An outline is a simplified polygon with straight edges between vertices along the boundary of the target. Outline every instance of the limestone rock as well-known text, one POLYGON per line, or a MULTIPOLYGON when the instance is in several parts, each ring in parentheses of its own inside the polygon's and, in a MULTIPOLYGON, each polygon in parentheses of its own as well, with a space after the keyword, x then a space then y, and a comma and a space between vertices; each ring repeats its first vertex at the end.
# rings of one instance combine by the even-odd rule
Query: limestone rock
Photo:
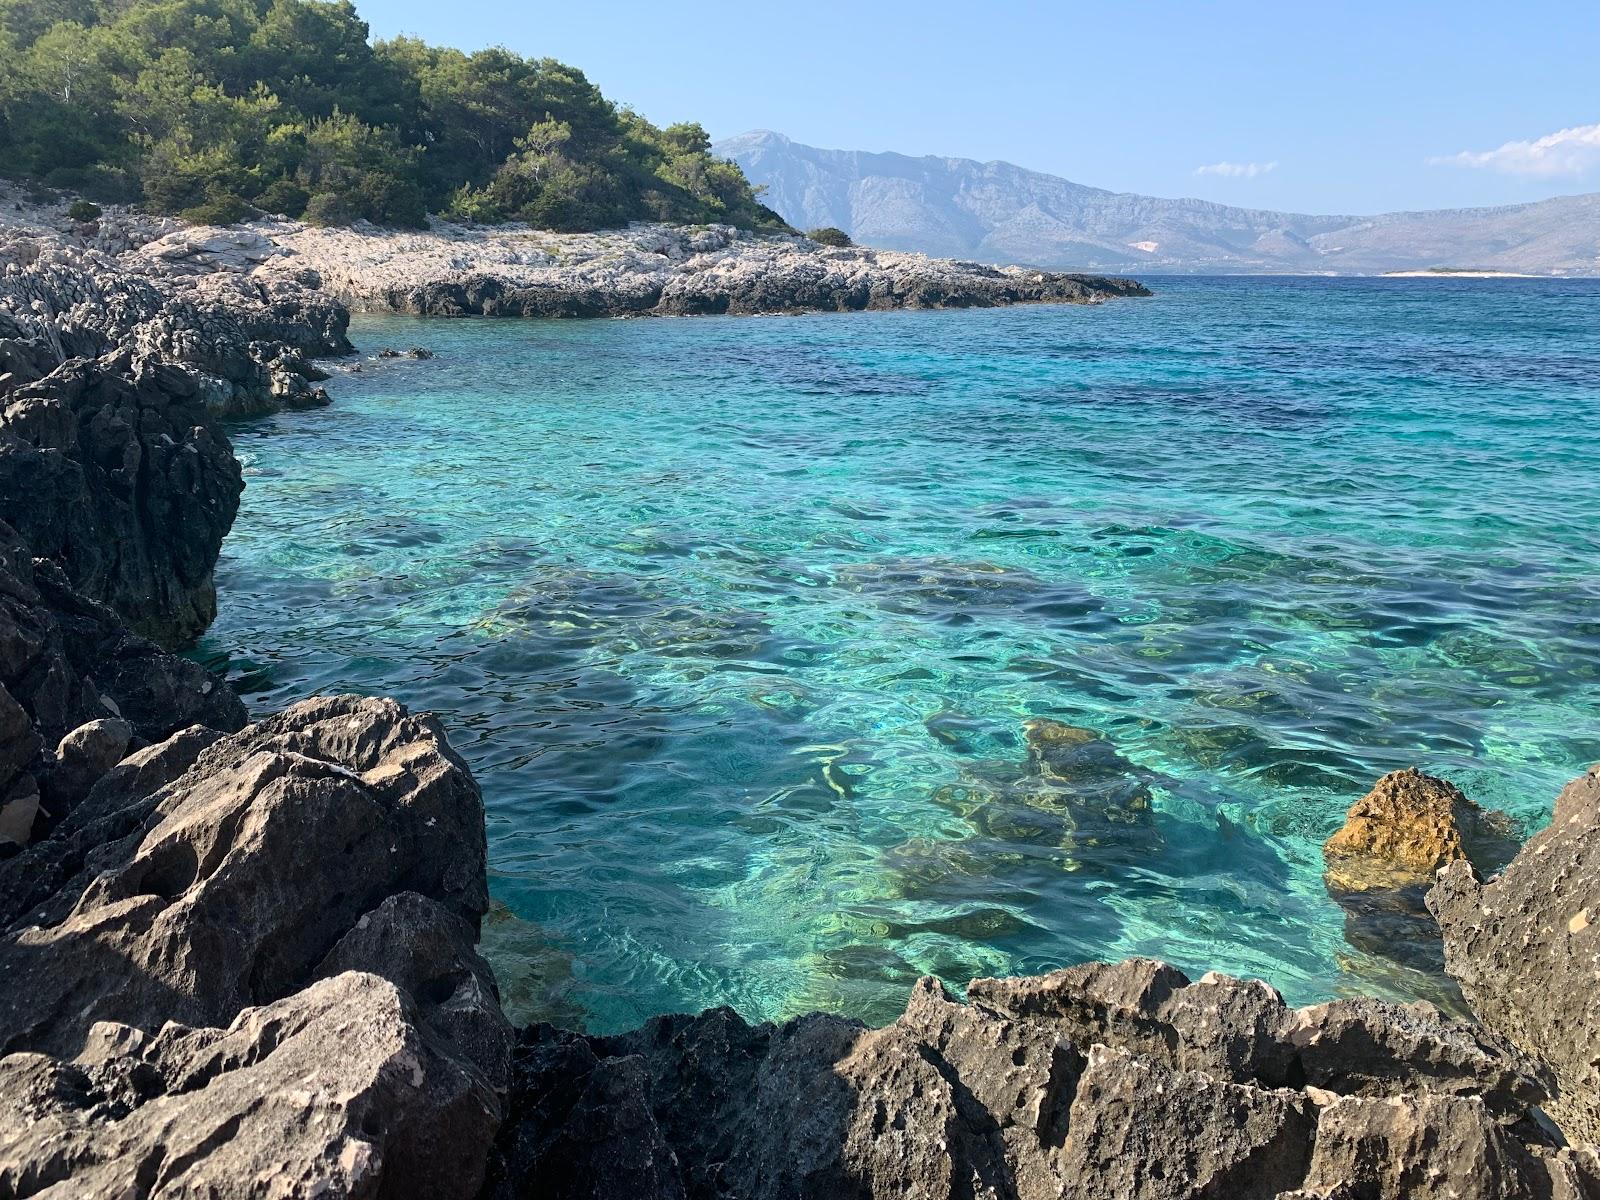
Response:
POLYGON ((204 749, 187 772, 152 794, 104 797, 69 817, 60 836, 0 865, 30 902, 0 941, 0 971, 11 984, 0 998, 0 1049, 68 1052, 87 1021, 109 1020, 153 1031, 168 1019, 194 1025, 224 1024, 243 1008, 279 1000, 314 977, 319 964, 360 919, 400 892, 420 892, 475 931, 486 906, 481 802, 472 780, 431 718, 409 716, 394 702, 345 698, 306 702, 204 749), (81 835, 81 854, 58 854, 55 846, 72 846, 81 835), (26 883, 48 879, 48 895, 26 883))
POLYGON ((1218 1080, 1202 1072, 1174 1072, 1153 1061, 1103 1046, 1094 1046, 1072 1107, 1067 1144, 1066 1189, 1061 1193, 1096 1200, 1175 1200, 1186 1196, 1269 1200, 1303 1180, 1316 1124, 1313 1105, 1304 1094, 1241 1085, 1218 1080))
POLYGON ((1502 862, 1517 849, 1500 817, 1487 813, 1449 783, 1412 768, 1383 776, 1369 793, 1350 807, 1344 826, 1325 842, 1324 853, 1330 890, 1359 892, 1430 883, 1435 873, 1447 864, 1475 857, 1489 865, 1496 856, 1502 862))
POLYGON ((1443 971, 1443 956, 1435 923, 1426 908, 1425 893, 1438 869, 1454 861, 1471 860, 1490 870, 1508 861, 1517 848, 1509 823, 1501 814, 1486 812, 1449 783, 1410 768, 1387 775, 1349 809, 1345 825, 1324 843, 1325 881, 1331 895, 1345 911, 1345 938, 1356 949, 1438 977, 1443 971))
POLYGON ((282 1195, 468 1197, 478 1193, 501 1112, 511 1040, 488 969, 472 949, 486 904, 482 805, 475 785, 432 718, 410 715, 392 701, 337 697, 306 702, 230 736, 194 727, 128 756, 108 771, 50 835, 0 864, 0 1173, 0 1194, 122 1197, 131 1188, 216 1196, 282 1195))
POLYGON ((1542 1074, 1492 1035, 1448 1021, 1432 1008, 1342 1003, 1290 1011, 1270 988, 1213 974, 1193 983, 1166 963, 1134 960, 1073 968, 1035 979, 974 981, 963 1004, 930 979, 918 984, 901 1019, 879 1031, 817 1014, 777 1026, 749 1026, 728 1010, 654 1020, 633 1034, 596 1039, 537 1026, 521 1035, 506 1127, 500 1137, 494 1198, 638 1194, 650 1197, 989 1197, 1022 1200, 1093 1197, 1399 1196, 1416 1186, 1461 1186, 1479 1170, 1484 1195, 1584 1195, 1590 1156, 1547 1140, 1531 1107, 1545 1098, 1542 1074), (1432 1174, 1418 1184, 1412 1165, 1432 1174))
POLYGON ((86 722, 65 735, 56 748, 54 766, 48 776, 50 791, 72 804, 87 794, 91 787, 122 759, 133 736, 133 726, 125 720, 107 717, 86 722))
POLYGON ((1392 1097, 1387 1099, 1341 1098, 1323 1110, 1317 1126, 1314 1151, 1303 1187, 1313 1195, 1347 1195, 1375 1200, 1530 1200, 1548 1192, 1548 1169, 1492 1117, 1477 1098, 1423 1094, 1392 1097))
POLYGON ((340 974, 269 1005, 244 1010, 224 1028, 191 1028, 173 1023, 151 1033, 112 1023, 96 1024, 71 1060, 28 1052, 0 1059, 0 1194, 64 1200, 118 1200, 135 1195, 209 1196, 223 1200, 275 1196, 388 1196, 469 1200, 478 1192, 499 1107, 492 1087, 419 1030, 411 1000, 395 985, 374 975, 340 974))
POLYGON ((435 221, 430 230, 324 229, 286 221, 262 221, 250 229, 289 253, 265 258, 249 277, 268 280, 310 267, 328 292, 354 307, 442 316, 596 317, 990 306, 1031 302, 1088 302, 1149 293, 1134 281, 991 266, 860 248, 827 248, 800 237, 749 234, 726 227, 687 229, 649 223, 600 233, 560 234, 511 225, 485 229, 435 221))
POLYGON ((126 721, 131 737, 144 742, 162 739, 186 725, 201 724, 224 730, 242 727, 246 712, 237 697, 196 663, 173 656, 128 631, 110 610, 76 593, 52 564, 34 560, 27 545, 0 521, 0 802, 13 810, 11 820, 21 826, 24 810, 32 807, 46 829, 82 798, 123 740, 120 724, 91 727, 116 735, 79 748, 68 736, 75 729, 101 720, 126 721), (59 764, 45 749, 60 743, 68 761, 59 764))
POLYGON ((1446 964, 1478 1017, 1529 1054, 1551 1065, 1560 1093, 1548 1110, 1571 1139, 1600 1142, 1600 772, 1590 772, 1571 783, 1556 801, 1552 824, 1534 836, 1499 876, 1482 883, 1468 862, 1456 862, 1442 871, 1427 900, 1443 934, 1446 964))

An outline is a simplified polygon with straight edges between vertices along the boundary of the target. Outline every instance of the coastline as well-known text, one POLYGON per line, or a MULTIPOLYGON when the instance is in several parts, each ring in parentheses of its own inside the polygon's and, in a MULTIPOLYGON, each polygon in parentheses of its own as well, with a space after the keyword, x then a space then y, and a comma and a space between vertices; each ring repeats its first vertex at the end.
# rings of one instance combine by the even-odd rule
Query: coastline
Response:
POLYGON ((1449 866, 1432 894, 1450 964, 1486 1026, 1459 1025, 1428 1006, 1345 1000, 1291 1011, 1269 986, 1209 975, 1195 982, 1150 960, 1069 969, 1031 980, 974 981, 964 1004, 925 979, 899 1021, 879 1031, 823 1014, 754 1029, 726 1010, 654 1020, 633 1034, 600 1039, 538 1025, 512 1032, 475 944, 487 904, 482 797, 436 721, 379 698, 313 699, 248 727, 224 685, 122 629, 113 609, 173 646, 204 625, 209 573, 238 503, 235 461, 216 416, 281 402, 321 403, 295 356, 340 352, 346 315, 273 254, 248 270, 220 269, 188 251, 141 275, 90 246, 8 270, 11 324, 0 327, 0 519, 4 520, 8 644, 31 649, 4 666, 5 804, 48 801, 41 838, 0 862, 3 895, 0 1140, 8 1195, 114 1195, 138 1188, 245 1194, 260 1180, 284 1194, 487 1195, 1179 1195, 1386 1195, 1421 1176, 1430 1195, 1589 1195, 1600 1185, 1600 1162, 1539 1121, 1548 1106, 1575 1144, 1596 1138, 1595 1078, 1584 1033, 1596 1000, 1573 1021, 1561 1008, 1582 986, 1594 951, 1600 781, 1587 775, 1557 801, 1557 820, 1487 886, 1464 861, 1449 866), (67 539, 29 519, 43 478, 63 481, 55 506, 90 518, 67 539), (143 547, 133 576, 103 570, 106 545, 143 547))

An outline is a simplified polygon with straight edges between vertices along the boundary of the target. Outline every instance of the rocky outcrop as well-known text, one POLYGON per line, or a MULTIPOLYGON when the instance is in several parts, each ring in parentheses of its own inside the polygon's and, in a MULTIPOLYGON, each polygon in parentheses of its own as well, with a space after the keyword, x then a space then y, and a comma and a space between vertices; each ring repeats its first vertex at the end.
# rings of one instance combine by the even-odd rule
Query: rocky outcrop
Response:
POLYGON ((1450 783, 1412 768, 1387 774, 1349 809, 1344 825, 1324 843, 1325 881, 1330 894, 1345 911, 1345 937, 1353 947, 1438 977, 1444 968, 1437 926, 1426 908, 1425 895, 1438 870, 1453 862, 1472 861, 1487 872, 1509 861, 1518 846, 1504 814, 1485 811, 1450 783))
POLYGON ((1557 799, 1551 824, 1533 838, 1500 875, 1483 882, 1468 861, 1457 861, 1444 868, 1427 900, 1443 935, 1446 966, 1480 1020, 1504 1033, 1522 1049, 1549 1064, 1559 1085, 1549 1111, 1573 1138, 1600 1142, 1600 772, 1592 771, 1570 784, 1557 799))
POLYGON ((314 984, 282 1001, 241 1012, 225 1029, 169 1024, 151 1033, 116 1023, 97 1023, 71 1060, 23 1052, 0 1059, 0 1195, 68 1200, 155 1195, 228 1198, 395 1195, 469 1197, 483 1171, 484 1135, 497 1102, 489 1087, 427 1035, 409 995, 375 974, 348 972, 314 984))
POLYGON ((558 234, 515 226, 480 228, 437 222, 425 233, 361 227, 335 231, 282 221, 263 221, 230 236, 254 248, 227 249, 222 231, 192 231, 145 245, 139 255, 155 261, 173 253, 174 242, 214 244, 209 260, 217 270, 249 270, 251 279, 281 279, 311 270, 328 292, 352 307, 433 316, 568 317, 729 314, 947 307, 985 307, 1032 302, 1087 302, 1149 293, 1132 280, 1027 270, 857 248, 830 248, 799 237, 749 234, 724 226, 688 228, 652 224, 594 234, 558 234))
POLYGON ((1274 1197, 1294 1193, 1363 1196, 1535 1196, 1597 1178, 1593 1156, 1561 1149, 1529 1116, 1549 1085, 1540 1067, 1491 1034, 1445 1020, 1432 1006, 1342 1002, 1291 1011, 1269 987, 1213 975, 1194 983, 1164 963, 1136 960, 1076 968, 1035 979, 974 981, 963 1004, 930 978, 919 983, 901 1020, 877 1032, 835 1017, 807 1016, 780 1026, 749 1026, 728 1010, 657 1020, 622 1038, 586 1038, 539 1025, 519 1038, 511 1105, 501 1134, 494 1197, 783 1197, 1274 1197))
POLYGON ((1370 791, 1350 808, 1344 825, 1323 845, 1329 887, 1339 891, 1367 891, 1430 885, 1436 872, 1450 863, 1471 859, 1492 870, 1509 859, 1517 847, 1503 816, 1483 810, 1450 783, 1412 768, 1384 775, 1370 791))
POLYGON ((192 642, 209 625, 217 608, 212 572, 244 489, 241 474, 226 437, 207 417, 203 399, 190 388, 192 377, 156 360, 121 350, 99 359, 72 359, 41 380, 12 390, 0 403, 0 519, 11 523, 35 555, 59 563, 75 589, 115 608, 134 629, 168 646, 192 642))
POLYGON ((169 646, 185 645, 206 628, 216 611, 212 569, 238 506, 243 481, 218 418, 329 402, 316 382, 328 376, 310 357, 350 351, 345 308, 287 276, 252 281, 239 274, 161 275, 146 258, 142 274, 65 235, 36 230, 29 236, 0 228, 0 518, 15 528, 36 555, 59 563, 78 592, 116 608, 135 630, 169 646))
POLYGON ((128 1194, 471 1196, 477 1192, 499 1115, 511 1041, 488 969, 472 948, 487 904, 481 800, 473 782, 432 718, 411 716, 393 702, 346 697, 306 702, 231 736, 193 728, 128 758, 102 779, 47 840, 0 864, 0 1105, 0 1195, 123 1196, 128 1194))
POLYGON ((113 612, 76 592, 55 564, 38 559, 15 532, 0 522, 0 840, 21 846, 64 816, 127 750, 163 739, 193 723, 231 731, 245 724, 244 707, 230 690, 195 663, 175 657, 128 630, 113 612))
MULTIPOLYGON (((349 353, 347 310, 294 275, 282 275, 256 280, 224 272, 196 278, 143 274, 128 269, 129 256, 114 260, 70 246, 52 245, 23 254, 0 238, 0 374, 0 388, 38 382, 71 358, 102 359, 121 351, 128 360, 162 364, 176 392, 198 398, 213 417, 244 416, 287 407, 311 407, 328 403, 327 393, 314 385, 329 375, 308 360, 314 357, 349 353)), ((132 258, 132 264, 151 271, 156 264, 132 258)))

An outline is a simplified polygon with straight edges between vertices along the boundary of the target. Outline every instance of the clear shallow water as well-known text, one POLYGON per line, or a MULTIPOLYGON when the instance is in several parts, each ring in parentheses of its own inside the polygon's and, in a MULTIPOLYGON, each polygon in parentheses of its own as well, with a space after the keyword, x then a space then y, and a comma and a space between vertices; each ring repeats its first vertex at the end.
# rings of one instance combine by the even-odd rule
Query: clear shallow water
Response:
POLYGON ((330 689, 381 692, 440 713, 485 791, 494 897, 486 941, 515 1008, 611 1031, 658 1012, 727 1003, 756 1018, 822 1006, 883 1019, 919 972, 966 979, 1136 953, 1270 979, 1298 1003, 1358 989, 1406 993, 1420 984, 1345 946, 1341 912, 1323 893, 1319 845, 1378 773, 1417 763, 1534 828, 1562 783, 1600 755, 1600 478, 1586 445, 1600 421, 1600 284, 1579 281, 1156 280, 1157 297, 1090 308, 578 323, 358 320, 358 345, 428 345, 436 360, 387 362, 335 382, 333 409, 279 416, 234 430, 249 489, 219 570, 222 614, 203 644, 262 709, 330 689), (1150 820, 1100 827, 1072 791, 1028 776, 1021 723, 1042 715, 1100 732, 1151 785, 1150 820))

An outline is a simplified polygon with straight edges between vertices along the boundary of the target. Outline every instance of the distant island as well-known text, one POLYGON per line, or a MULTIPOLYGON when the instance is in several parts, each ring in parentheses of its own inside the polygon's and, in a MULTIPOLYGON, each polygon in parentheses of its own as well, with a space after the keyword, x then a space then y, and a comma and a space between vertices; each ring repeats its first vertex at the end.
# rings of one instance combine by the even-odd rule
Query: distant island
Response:
POLYGON ((1415 270, 1399 270, 1384 272, 1384 277, 1402 278, 1440 276, 1466 278, 1540 278, 1541 276, 1525 272, 1503 271, 1481 268, 1446 267, 1441 266, 1415 270))
POLYGON ((771 207, 796 226, 836 226, 862 244, 984 261, 1114 272, 1360 274, 1429 270, 1441 263, 1470 263, 1485 271, 1546 275, 1600 275, 1600 194, 1560 197, 1531 204, 1362 216, 1301 214, 1242 208, 1193 199, 1168 199, 1104 190, 1007 163, 811 147, 769 130, 717 141, 712 152, 737 162, 771 207))

